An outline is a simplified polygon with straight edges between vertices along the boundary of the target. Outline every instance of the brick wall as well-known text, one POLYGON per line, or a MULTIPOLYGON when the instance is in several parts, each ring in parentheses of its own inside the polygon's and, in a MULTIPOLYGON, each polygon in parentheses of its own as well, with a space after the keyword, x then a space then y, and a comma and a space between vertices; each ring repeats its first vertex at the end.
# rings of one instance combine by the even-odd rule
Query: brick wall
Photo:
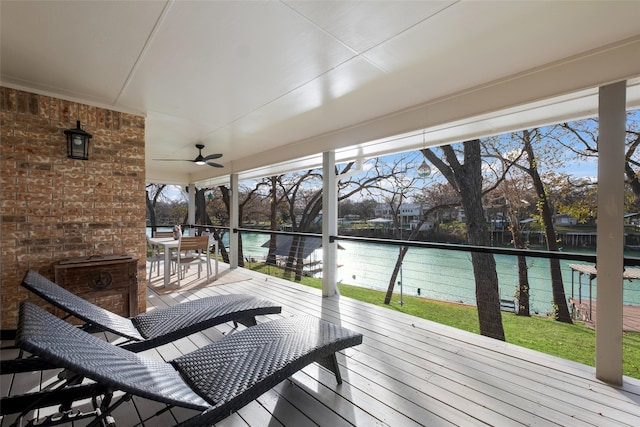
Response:
POLYGON ((19 285, 27 269, 33 269, 53 280, 53 262, 72 257, 113 254, 130 254, 138 259, 138 290, 140 311, 146 311, 145 243, 145 122, 143 117, 118 112, 7 88, 0 86, 0 183, 1 229, 0 242, 2 257, 0 261, 1 327, 5 329, 15 328, 19 302, 26 299, 38 301, 19 285), (89 161, 67 159, 65 129, 76 128, 76 120, 80 120, 82 129, 93 135, 89 148, 89 161))

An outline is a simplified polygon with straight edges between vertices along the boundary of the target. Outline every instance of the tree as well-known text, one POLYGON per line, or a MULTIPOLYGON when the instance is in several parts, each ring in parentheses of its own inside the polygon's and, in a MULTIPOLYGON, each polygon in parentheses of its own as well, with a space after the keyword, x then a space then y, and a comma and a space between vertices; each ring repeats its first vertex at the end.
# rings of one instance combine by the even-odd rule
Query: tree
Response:
MULTIPOLYGON (((254 187, 243 187, 239 192, 238 215, 238 224, 241 228, 245 219, 245 213, 251 205, 252 202, 255 201, 260 194, 260 191, 263 186, 267 185, 266 181, 258 181, 254 187)), ((231 201, 230 190, 227 186, 221 185, 218 188, 221 193, 222 199, 225 209, 227 220, 227 224, 230 213, 231 201)), ((244 259, 242 241, 242 235, 240 234, 238 241, 238 264, 240 267, 244 267, 244 259)), ((228 262, 228 255, 222 243, 223 234, 214 233, 214 237, 219 240, 219 245, 221 248, 221 253, 225 262, 228 262)))
MULTIPOLYGON (((387 291, 385 295, 384 304, 389 305, 394 291, 394 287, 405 257, 409 249, 409 245, 402 245, 400 248, 398 257, 390 278, 387 291)), ((453 203, 449 205, 441 205, 435 206, 423 211, 420 220, 417 222, 415 227, 411 230, 409 235, 406 240, 411 241, 415 239, 420 230, 431 214, 441 209, 454 206, 453 203)))
POLYGON ((597 183, 589 178, 572 178, 564 174, 554 174, 551 179, 553 182, 553 189, 557 196, 555 200, 556 212, 563 214, 567 214, 576 219, 578 223, 582 224, 595 223, 595 216, 597 212, 597 183))
MULTIPOLYGON (((302 173, 285 175, 281 176, 278 183, 281 189, 283 199, 286 203, 288 207, 292 231, 299 232, 309 231, 311 224, 317 217, 321 209, 321 204, 322 190, 317 190, 317 185, 322 179, 321 174, 316 170, 308 170, 302 173)), ((300 281, 302 277, 303 263, 302 253, 304 246, 304 240, 302 236, 297 235, 293 237, 288 257, 285 265, 284 278, 289 279, 292 271, 295 271, 295 281, 300 281)))
MULTIPOLYGON (((322 177, 318 170, 309 170, 301 173, 284 175, 278 178, 278 184, 283 201, 288 207, 288 215, 291 222, 293 231, 302 232, 319 231, 321 227, 319 216, 322 209, 322 201, 323 193, 321 185, 322 177)), ((356 194, 364 194, 378 188, 378 182, 389 177, 389 172, 382 171, 379 167, 380 163, 378 159, 371 159, 371 167, 361 171, 355 168, 356 163, 352 162, 342 165, 338 165, 333 169, 338 179, 338 203, 356 194)), ((302 236, 294 236, 290 252, 285 265, 285 275, 295 270, 295 276, 294 280, 299 281, 302 276, 303 265, 302 250, 304 244, 302 236)))
MULTIPOLYGON (((497 194, 505 203, 508 220, 508 228, 512 237, 511 242, 516 249, 527 249, 528 243, 524 237, 520 222, 522 207, 536 204, 529 201, 534 199, 536 194, 532 195, 533 190, 527 176, 520 169, 510 167, 523 158, 524 150, 513 150, 511 137, 506 147, 503 143, 504 137, 494 137, 486 140, 482 144, 485 157, 498 160, 498 167, 502 170, 508 170, 507 179, 503 180, 497 188, 497 194)), ((517 255, 518 281, 516 293, 518 304, 517 316, 530 316, 530 289, 528 275, 528 267, 525 255, 517 255)))
MULTIPOLYGON (((598 118, 590 118, 583 120, 560 124, 560 128, 564 130, 565 134, 557 134, 556 140, 571 151, 580 159, 596 158, 598 154, 598 118)), ((627 113, 627 126, 625 142, 625 162, 624 171, 627 185, 635 196, 636 200, 640 199, 640 160, 637 152, 640 145, 640 110, 635 110, 627 113)), ((637 210, 640 206, 634 206, 633 210, 637 210)), ((628 206, 633 205, 630 202, 628 206)))
MULTIPOLYGON (((424 223, 426 218, 424 215, 416 227, 410 231, 408 236, 403 234, 402 208, 405 201, 414 190, 414 185, 418 177, 409 175, 409 169, 411 164, 405 156, 401 158, 396 159, 393 165, 389 166, 390 171, 386 180, 386 184, 380 189, 382 193, 386 195, 384 199, 389 208, 394 226, 395 233, 394 237, 401 240, 405 238, 409 240, 413 240, 424 223)), ((401 270, 404 259, 408 251, 409 247, 405 245, 399 247, 399 253, 393 270, 389 280, 387 291, 385 295, 384 304, 390 304, 393 294, 396 282, 401 270)))
MULTIPOLYGON (((272 176, 269 178, 270 190, 269 197, 270 201, 269 205, 270 209, 269 222, 271 231, 277 231, 278 227, 277 219, 278 207, 278 188, 277 184, 278 180, 278 176, 272 176)), ((269 247, 266 263, 270 265, 276 265, 276 257, 275 252, 277 248, 277 235, 272 233, 270 236, 269 247)))
POLYGON ((151 228, 152 236, 155 234, 157 226, 156 210, 156 206, 166 186, 165 184, 146 184, 146 205, 150 224, 151 228))
POLYGON ((207 211, 206 206, 206 193, 213 190, 210 188, 196 188, 194 199, 195 203, 195 224, 202 225, 214 225, 207 211))
MULTIPOLYGON (((489 246, 490 242, 482 201, 482 186, 483 180, 480 141, 476 139, 463 143, 463 164, 459 160, 457 154, 450 144, 440 147, 444 160, 437 156, 431 148, 421 149, 423 156, 436 167, 449 183, 460 195, 467 219, 467 225, 468 239, 470 244, 482 246, 489 246)), ((482 335, 501 340, 505 339, 500 308, 497 271, 494 256, 488 253, 471 252, 471 256, 476 284, 476 297, 480 331, 482 335)))
MULTIPOLYGON (((528 162, 528 167, 522 169, 529 174, 531 178, 538 197, 537 205, 543 227, 544 227, 548 250, 556 252, 559 250, 553 225, 553 217, 551 205, 548 194, 537 167, 539 160, 535 155, 532 142, 533 134, 540 131, 536 129, 532 132, 526 130, 522 131, 521 136, 528 162)), ((566 323, 572 323, 565 294, 559 259, 555 258, 549 260, 553 295, 555 310, 555 316, 556 320, 566 323)))
MULTIPOLYGON (((548 181, 545 185, 541 172, 543 166, 547 169, 553 170, 560 167, 565 160, 563 150, 559 150, 550 143, 551 138, 547 139, 547 145, 542 144, 543 138, 541 130, 536 128, 532 130, 524 130, 520 132, 515 132, 510 135, 508 150, 495 144, 488 151, 488 156, 498 158, 502 163, 520 170, 529 178, 537 197, 536 206, 537 218, 545 233, 547 250, 552 252, 559 251, 553 221, 554 211, 548 184, 553 182, 551 178, 558 175, 551 173, 547 174, 548 181), (521 147, 514 149, 512 144, 515 140, 521 147), (540 142, 537 147, 537 152, 534 146, 536 141, 540 142)), ((572 323, 565 294, 559 259, 549 259, 552 291, 554 304, 554 316, 556 320, 567 323, 572 323)), ((553 135, 555 127, 548 129, 548 135, 553 135)))
MULTIPOLYGON (((506 155, 502 160, 517 168, 529 177, 537 195, 536 208, 538 213, 537 217, 544 230, 548 251, 555 252, 559 251, 556 235, 553 223, 553 209, 548 188, 543 181, 540 171, 540 167, 543 163, 548 168, 553 169, 554 164, 558 164, 564 159, 558 158, 558 151, 547 146, 545 151, 546 157, 538 156, 534 149, 534 141, 542 141, 540 128, 513 133, 511 137, 523 144, 521 150, 517 154, 512 154, 508 159, 506 155)), ((565 294, 559 258, 549 260, 555 319, 565 323, 572 323, 565 294)))
MULTIPOLYGON (((531 189, 527 181, 512 175, 511 179, 503 181, 499 187, 507 204, 507 213, 509 220, 509 230, 512 236, 512 243, 515 249, 527 249, 528 243, 524 237, 520 223, 522 210, 531 204, 528 200, 531 189)), ((518 302, 518 309, 516 314, 520 316, 530 316, 530 288, 528 276, 528 267, 525 255, 517 255, 518 279, 518 283, 516 295, 518 302)))

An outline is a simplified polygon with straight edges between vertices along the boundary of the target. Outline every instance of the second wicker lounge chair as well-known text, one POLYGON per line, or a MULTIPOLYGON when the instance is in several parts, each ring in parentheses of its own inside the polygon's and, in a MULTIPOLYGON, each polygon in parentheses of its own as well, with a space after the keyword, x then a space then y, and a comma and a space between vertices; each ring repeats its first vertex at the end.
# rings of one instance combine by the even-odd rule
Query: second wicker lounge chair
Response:
POLYGON ((48 302, 86 323, 87 329, 108 331, 125 338, 125 342, 119 345, 130 351, 138 352, 159 346, 220 324, 232 321, 251 326, 256 324, 255 317, 259 315, 276 314, 281 312, 281 307, 267 300, 243 294, 232 294, 208 297, 189 301, 144 313, 132 318, 125 318, 95 305, 66 290, 33 270, 29 270, 24 277, 22 285, 48 302))

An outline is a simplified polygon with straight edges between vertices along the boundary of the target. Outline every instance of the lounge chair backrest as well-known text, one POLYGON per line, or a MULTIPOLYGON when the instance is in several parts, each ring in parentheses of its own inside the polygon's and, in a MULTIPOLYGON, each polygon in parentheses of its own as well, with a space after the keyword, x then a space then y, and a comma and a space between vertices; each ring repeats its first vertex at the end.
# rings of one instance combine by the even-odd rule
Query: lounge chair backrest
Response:
POLYGON ((118 315, 93 304, 61 287, 33 270, 29 270, 26 274, 21 285, 53 305, 78 318, 90 325, 96 326, 132 340, 140 341, 144 339, 133 324, 131 320, 118 315))
POLYGON ((143 357, 99 339, 58 318, 32 303, 24 302, 20 308, 16 345, 48 361, 55 361, 63 367, 107 386, 143 397, 172 405, 177 405, 193 409, 202 410, 210 406, 189 388, 170 364, 143 357))

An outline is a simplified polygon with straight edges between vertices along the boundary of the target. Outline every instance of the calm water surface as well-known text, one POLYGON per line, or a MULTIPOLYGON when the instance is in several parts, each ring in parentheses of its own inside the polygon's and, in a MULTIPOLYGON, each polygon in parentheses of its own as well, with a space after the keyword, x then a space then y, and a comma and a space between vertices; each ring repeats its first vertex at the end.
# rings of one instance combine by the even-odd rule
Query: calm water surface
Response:
MULTIPOLYGON (((393 291, 407 295, 419 295, 428 298, 475 304, 475 286, 470 253, 437 249, 410 248, 403 263, 402 276, 398 278, 393 291)), ((338 251, 338 280, 343 283, 374 289, 386 291, 399 251, 398 247, 360 242, 339 241, 339 245, 345 249, 338 251)), ((549 260, 537 258, 527 258, 532 312, 543 314, 552 310, 552 296, 549 273, 549 260)), ((516 257, 507 255, 495 255, 501 298, 513 298, 518 281, 517 261, 516 257)), ((573 297, 576 302, 582 297, 582 302, 588 304, 589 296, 589 279, 585 276, 581 279, 576 271, 574 274, 567 264, 581 264, 576 261, 561 261, 561 267, 567 299, 573 297)), ((261 246, 268 241, 268 235, 242 232, 244 257, 261 259, 267 255, 268 249, 261 246)), ((640 305, 640 281, 624 281, 623 299, 625 304, 640 305)), ((322 250, 318 249, 310 256, 308 261, 322 261, 322 250)), ((640 251, 625 252, 625 256, 640 257, 640 251)), ((592 291, 594 301, 597 281, 594 279, 592 291)), ((314 275, 321 278, 321 272, 314 275)))

